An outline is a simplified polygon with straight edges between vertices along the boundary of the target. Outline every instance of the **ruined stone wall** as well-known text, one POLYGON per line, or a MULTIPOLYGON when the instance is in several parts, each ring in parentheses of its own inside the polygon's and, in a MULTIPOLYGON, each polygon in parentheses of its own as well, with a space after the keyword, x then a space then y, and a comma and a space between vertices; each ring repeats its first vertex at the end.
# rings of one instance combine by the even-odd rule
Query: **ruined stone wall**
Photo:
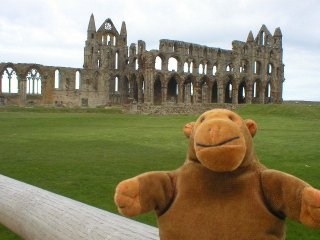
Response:
POLYGON ((18 105, 22 106, 29 105, 47 105, 56 106, 79 107, 83 106, 88 107, 94 107, 104 105, 107 103, 106 96, 106 90, 100 75, 88 70, 72 68, 45 66, 37 64, 23 64, 1 63, 0 66, 0 74, 1 78, 6 69, 12 69, 16 73, 18 80, 18 89, 17 93, 11 93, 1 92, 3 104, 10 105, 18 105), (28 74, 32 71, 37 71, 41 80, 41 89, 39 92, 35 93, 28 91, 28 74), (75 88, 76 71, 79 71, 80 80, 79 85, 79 89, 75 88), (56 71, 59 71, 59 82, 56 87, 56 71))
POLYGON ((0 63, 0 104, 13 105, 49 105, 73 107, 91 107, 143 103, 147 106, 165 106, 169 104, 176 104, 180 106, 191 105, 223 104, 262 103, 281 103, 284 77, 284 68, 282 52, 282 35, 279 27, 272 35, 264 24, 254 39, 251 30, 246 41, 233 41, 231 51, 187 42, 164 39, 160 40, 158 50, 147 50, 145 41, 140 40, 135 44, 127 45, 127 35, 126 26, 123 21, 120 34, 110 19, 106 19, 97 31, 96 29, 93 14, 90 18, 85 44, 83 68, 72 68, 49 66, 45 66, 38 64, 0 63))

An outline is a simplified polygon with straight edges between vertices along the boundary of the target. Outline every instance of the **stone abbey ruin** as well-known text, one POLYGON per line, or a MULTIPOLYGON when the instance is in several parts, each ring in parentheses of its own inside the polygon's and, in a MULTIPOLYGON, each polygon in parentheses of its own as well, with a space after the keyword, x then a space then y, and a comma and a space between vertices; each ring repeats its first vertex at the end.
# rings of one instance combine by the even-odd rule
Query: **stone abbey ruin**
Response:
POLYGON ((282 41, 282 34, 280 28, 276 28, 273 36, 264 24, 255 38, 250 30, 246 41, 232 41, 232 50, 228 50, 200 45, 191 43, 164 39, 160 40, 159 49, 147 51, 145 42, 140 40, 135 44, 127 45, 127 33, 125 21, 123 22, 119 33, 110 18, 106 19, 97 31, 94 16, 90 16, 84 50, 84 61, 83 68, 76 68, 49 66, 44 66, 39 64, 11 63, 0 63, 0 105, 36 105, 82 107, 92 107, 117 105, 126 106, 130 105, 149 106, 207 106, 213 103, 219 104, 228 103, 236 104, 251 103, 281 103, 284 77, 284 71, 282 41))

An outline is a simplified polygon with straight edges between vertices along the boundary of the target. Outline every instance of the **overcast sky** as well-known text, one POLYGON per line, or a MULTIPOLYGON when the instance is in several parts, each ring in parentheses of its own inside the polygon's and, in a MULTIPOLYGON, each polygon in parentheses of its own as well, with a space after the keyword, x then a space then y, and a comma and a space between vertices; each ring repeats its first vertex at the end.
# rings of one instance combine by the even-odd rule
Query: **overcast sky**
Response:
POLYGON ((35 63, 54 66, 77 67, 81 68, 83 64, 83 51, 90 14, 94 14, 97 30, 106 18, 110 18, 120 33, 122 20, 126 22, 128 37, 128 45, 142 39, 146 42, 147 50, 154 49, 159 49, 159 39, 165 39, 178 40, 231 50, 231 42, 235 40, 246 41, 249 31, 252 30, 255 38, 263 23, 269 30, 273 34, 276 27, 280 27, 283 35, 283 41, 285 72, 284 92, 283 96, 285 100, 307 100, 320 101, 320 0, 314 0, 211 0, 67 0, 1 0, 0 15, 0 62, 27 63, 35 63))

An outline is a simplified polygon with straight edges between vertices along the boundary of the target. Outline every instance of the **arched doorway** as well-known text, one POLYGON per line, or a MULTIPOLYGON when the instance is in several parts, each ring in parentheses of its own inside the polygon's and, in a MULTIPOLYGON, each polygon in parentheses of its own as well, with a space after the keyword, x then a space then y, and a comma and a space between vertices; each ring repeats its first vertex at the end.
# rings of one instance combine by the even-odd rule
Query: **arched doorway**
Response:
POLYGON ((192 81, 193 79, 191 75, 189 75, 185 80, 183 86, 183 102, 186 103, 193 103, 193 89, 194 91, 193 85, 193 81, 192 81))
POLYGON ((139 90, 141 91, 138 91, 138 100, 141 104, 142 103, 144 102, 145 90, 145 83, 143 75, 140 75, 139 82, 139 90))
POLYGON ((126 104, 129 103, 130 93, 130 83, 126 75, 124 78, 122 89, 123 98, 122 102, 126 104))
POLYGON ((230 78, 225 87, 225 103, 232 103, 232 94, 233 88, 231 79, 230 78))
POLYGON ((261 83, 260 79, 258 79, 254 81, 252 88, 252 99, 253 103, 260 103, 260 97, 261 83))
POLYGON ((154 105, 161 105, 162 101, 162 89, 160 77, 161 76, 157 75, 154 83, 154 100, 153 98, 154 105))
POLYGON ((138 102, 138 84, 136 78, 135 74, 134 76, 133 74, 132 81, 132 86, 133 96, 133 100, 136 102, 138 102))
POLYGON ((200 90, 201 88, 199 99, 200 99, 202 103, 208 103, 210 100, 209 96, 210 96, 209 92, 208 79, 205 77, 203 77, 200 83, 200 90))
POLYGON ((175 102, 175 103, 177 102, 178 90, 178 84, 174 76, 172 76, 169 80, 167 90, 167 101, 171 102, 175 102))
POLYGON ((243 104, 246 103, 246 84, 244 80, 240 83, 238 90, 238 102, 239 104, 243 104))
POLYGON ((218 101, 218 89, 217 82, 215 81, 212 86, 211 98, 211 102, 213 103, 217 103, 218 101))
POLYGON ((265 103, 270 103, 272 101, 271 94, 271 86, 270 81, 268 81, 265 88, 265 103))

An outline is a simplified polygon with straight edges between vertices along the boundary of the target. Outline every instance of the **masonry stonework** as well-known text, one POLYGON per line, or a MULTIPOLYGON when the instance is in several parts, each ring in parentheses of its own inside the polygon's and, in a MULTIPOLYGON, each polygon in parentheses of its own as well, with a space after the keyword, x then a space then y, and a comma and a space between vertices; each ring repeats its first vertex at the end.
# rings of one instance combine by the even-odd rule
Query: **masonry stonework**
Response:
POLYGON ((45 66, 39 64, 9 63, 0 63, 0 105, 39 105, 81 107, 90 107, 120 105, 129 105, 168 106, 177 105, 181 106, 217 104, 272 103, 281 103, 284 77, 284 71, 282 41, 282 34, 280 28, 276 28, 273 36, 264 24, 255 38, 250 30, 246 42, 238 41, 232 41, 232 50, 227 50, 180 41, 160 39, 159 50, 146 51, 146 43, 140 40, 135 44, 127 45, 127 33, 125 21, 123 22, 119 33, 110 18, 106 19, 97 31, 94 16, 90 16, 84 50, 84 61, 83 68, 73 68, 45 66))

